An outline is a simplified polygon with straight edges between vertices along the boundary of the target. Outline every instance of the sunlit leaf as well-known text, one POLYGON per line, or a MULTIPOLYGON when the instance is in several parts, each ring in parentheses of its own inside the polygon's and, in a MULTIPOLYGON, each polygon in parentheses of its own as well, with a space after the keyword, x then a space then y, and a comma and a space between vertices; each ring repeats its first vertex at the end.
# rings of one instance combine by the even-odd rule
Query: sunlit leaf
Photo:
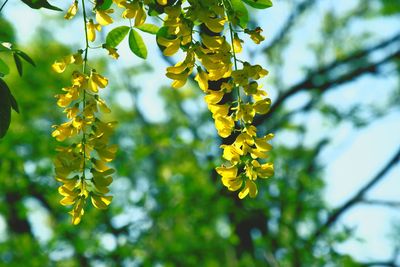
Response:
POLYGON ((144 32, 146 32, 152 34, 157 34, 158 30, 159 32, 159 27, 153 24, 148 24, 146 23, 136 27, 138 29, 144 32))
POLYGON ((139 33, 138 33, 133 29, 132 28, 129 34, 129 46, 132 52, 139 57, 145 59, 147 58, 147 49, 145 44, 142 38, 139 33))
POLYGON ((245 3, 254 8, 259 9, 265 9, 271 7, 273 5, 271 0, 241 0, 245 3))
POLYGON ((115 28, 109 32, 106 38, 106 44, 111 47, 117 47, 126 36, 128 33, 130 29, 128 26, 121 26, 116 28, 115 28))

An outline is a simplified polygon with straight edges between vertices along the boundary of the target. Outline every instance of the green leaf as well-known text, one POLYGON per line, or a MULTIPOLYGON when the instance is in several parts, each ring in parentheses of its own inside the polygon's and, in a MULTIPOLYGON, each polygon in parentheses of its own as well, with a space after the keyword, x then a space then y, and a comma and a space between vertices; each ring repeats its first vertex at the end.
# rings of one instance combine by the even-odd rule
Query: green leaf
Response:
POLYGON ((139 57, 145 59, 147 58, 147 49, 145 44, 142 38, 139 33, 137 33, 134 29, 130 29, 132 30, 129 33, 129 46, 132 52, 139 57))
POLYGON ((9 74, 9 68, 7 64, 1 59, 0 60, 0 72, 3 76, 9 74))
POLYGON ((233 11, 233 17, 236 25, 237 23, 241 28, 246 28, 247 24, 249 21, 249 16, 248 11, 246 7, 242 2, 241 0, 231 0, 232 7, 233 11))
POLYGON ((19 113, 19 109, 18 104, 15 98, 11 93, 9 90, 9 95, 11 107, 13 108, 13 110, 17 112, 18 113, 19 113))
POLYGON ((159 32, 159 27, 153 24, 142 24, 142 25, 135 27, 138 29, 144 32, 152 34, 157 34, 158 30, 159 32))
POLYGON ((27 54, 20 50, 17 50, 16 52, 18 55, 19 56, 27 62, 31 64, 32 66, 36 66, 34 62, 27 54))
POLYGON ((95 9, 100 10, 105 10, 109 9, 113 2, 112 0, 98 0, 96 1, 96 5, 95 9))
POLYGON ((108 33, 106 39, 106 44, 111 47, 117 47, 120 43, 126 36, 128 33, 130 29, 128 26, 122 26, 115 28, 108 33))
POLYGON ((258 9, 264 9, 272 7, 273 4, 271 0, 242 0, 243 2, 252 7, 258 9))
POLYGON ((15 62, 19 75, 22 76, 23 72, 22 66, 22 62, 18 55, 19 54, 13 53, 14 62, 15 62))
POLYGON ((11 109, 10 96, 10 92, 8 87, 6 83, 1 79, 0 80, 0 138, 4 137, 9 127, 11 120, 11 109))
POLYGON ((63 10, 57 7, 52 5, 46 0, 20 0, 30 7, 34 9, 37 9, 44 8, 57 11, 63 11, 63 10))

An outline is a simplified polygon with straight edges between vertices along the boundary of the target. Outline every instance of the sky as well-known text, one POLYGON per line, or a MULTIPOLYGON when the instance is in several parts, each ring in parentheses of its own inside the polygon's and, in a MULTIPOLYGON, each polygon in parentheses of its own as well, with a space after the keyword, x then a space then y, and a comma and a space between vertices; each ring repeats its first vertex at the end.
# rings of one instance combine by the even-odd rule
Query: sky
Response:
MULTIPOLYGON (((395 110, 363 129, 355 129, 350 125, 345 123, 334 129, 317 115, 301 118, 310 130, 304 140, 305 144, 312 144, 322 133, 328 133, 333 137, 333 141, 323 152, 319 160, 327 166, 324 175, 326 186, 323 197, 331 207, 339 206, 350 198, 361 187, 371 179, 397 150, 400 144, 400 129, 400 110, 395 110)), ((338 251, 351 254, 361 261, 377 260, 386 260, 390 258, 392 245, 388 238, 393 224, 400 223, 400 210, 364 205, 357 205, 344 215, 337 225, 354 227, 356 236, 363 241, 353 239, 337 246, 338 251)), ((301 67, 312 61, 308 45, 312 41, 318 42, 318 35, 322 14, 329 10, 342 12, 357 4, 356 0, 340 1, 341 5, 336 5, 337 1, 323 0, 315 7, 317 10, 298 23, 302 23, 293 34, 295 39, 296 49, 289 49, 285 56, 290 63, 281 66, 287 80, 287 85, 294 84, 305 75, 301 67)), ((18 42, 27 43, 35 34, 35 29, 43 22, 42 15, 46 13, 46 24, 58 30, 57 40, 77 48, 83 32, 70 30, 82 27, 74 27, 75 20, 68 26, 62 26, 51 20, 55 12, 47 11, 38 12, 16 3, 10 3, 5 10, 6 17, 13 21, 18 29, 18 42)), ((355 99, 369 105, 373 105, 377 99, 388 99, 394 87, 399 85, 397 80, 392 78, 382 79, 366 75, 351 83, 337 88, 326 95, 324 100, 345 110, 355 99)), ((149 121, 161 121, 166 118, 162 116, 163 104, 158 95, 158 88, 169 83, 167 79, 159 79, 159 84, 154 84, 154 76, 163 77, 166 64, 161 57, 152 35, 143 34, 146 43, 154 45, 149 45, 149 62, 158 62, 154 72, 143 79, 143 91, 137 100, 149 121)), ((286 17, 291 11, 291 6, 285 1, 276 0, 273 7, 256 16, 267 37, 272 37, 280 28, 286 17)), ((394 200, 400 201, 400 166, 398 165, 389 172, 381 183, 367 195, 371 199, 394 200)), ((355 21, 349 29, 349 33, 367 30, 375 31, 376 36, 375 41, 388 37, 399 28, 393 26, 400 22, 398 17, 394 18, 372 20, 368 23, 355 21)), ((119 49, 121 55, 118 65, 123 66, 141 64, 142 60, 132 55, 124 42, 119 49)), ((289 101, 291 105, 298 105, 305 101, 305 96, 300 94, 289 101)), ((274 142, 296 143, 295 139, 285 136, 277 137, 274 142)), ((270 89, 269 93, 272 100, 276 99, 278 90, 266 82, 266 88, 270 89)), ((124 95, 120 95, 121 102, 128 108, 133 105, 124 95)), ((28 203, 34 208, 35 203, 28 203)), ((57 5, 66 8, 68 5, 57 5)), ((52 1, 56 6, 58 1, 52 1)), ((0 219, 0 228, 3 223, 0 219)))

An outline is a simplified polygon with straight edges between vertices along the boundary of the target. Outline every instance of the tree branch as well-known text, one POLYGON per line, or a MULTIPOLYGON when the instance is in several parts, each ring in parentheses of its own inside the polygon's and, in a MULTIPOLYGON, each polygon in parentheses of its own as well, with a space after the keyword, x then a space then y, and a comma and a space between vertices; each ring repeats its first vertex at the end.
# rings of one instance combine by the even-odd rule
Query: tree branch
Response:
POLYGON ((400 201, 396 201, 378 200, 362 200, 362 203, 372 205, 379 205, 388 207, 393 208, 400 208, 400 201))
POLYGON ((297 20, 301 17, 302 13, 303 14, 317 2, 316 0, 305 0, 297 5, 294 9, 294 10, 287 19, 283 25, 284 25, 280 30, 275 36, 267 47, 264 48, 264 52, 270 51, 272 49, 284 39, 290 32, 293 26, 296 25, 297 20))
POLYGON ((286 91, 280 94, 277 99, 271 107, 270 111, 265 115, 256 117, 254 121, 255 125, 259 125, 272 116, 285 101, 292 96, 303 90, 309 89, 313 89, 321 91, 325 91, 331 87, 339 85, 354 79, 368 72, 376 72, 378 67, 400 56, 400 49, 398 49, 393 53, 381 60, 370 64, 366 63, 369 56, 376 51, 387 48, 393 44, 400 41, 400 32, 392 37, 376 45, 364 50, 356 52, 343 59, 335 61, 317 70, 313 71, 302 81, 292 86, 286 91), (358 66, 354 67, 349 71, 337 77, 331 77, 333 71, 339 67, 348 67, 358 62, 358 66))
POLYGON ((334 210, 334 211, 328 218, 325 223, 320 226, 311 236, 308 243, 311 244, 313 243, 332 225, 349 209, 364 198, 365 194, 375 186, 379 182, 383 179, 385 175, 390 169, 396 165, 400 159, 400 147, 395 155, 391 159, 382 170, 378 173, 352 197, 340 207, 334 210))

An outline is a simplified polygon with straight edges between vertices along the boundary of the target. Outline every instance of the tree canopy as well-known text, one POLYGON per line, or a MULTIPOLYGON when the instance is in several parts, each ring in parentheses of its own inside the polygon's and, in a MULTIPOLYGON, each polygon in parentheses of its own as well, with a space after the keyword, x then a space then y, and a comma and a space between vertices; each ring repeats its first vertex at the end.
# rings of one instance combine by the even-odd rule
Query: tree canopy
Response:
POLYGON ((388 143, 392 148, 382 162, 341 204, 334 206, 326 200, 327 171, 338 149, 337 137, 343 127, 350 127, 352 131, 369 131, 370 126, 390 116, 399 119, 400 67, 400 34, 394 26, 399 20, 400 6, 389 0, 339 2, 334 4, 316 0, 276 1, 263 0, 179 1, 148 0, 138 1, 72 1, 68 3, 23 0, 0 3, 0 200, 0 266, 399 266, 400 234, 397 220, 389 235, 387 258, 365 258, 343 250, 341 245, 358 238, 357 229, 346 224, 342 219, 361 205, 398 211, 400 199, 374 197, 373 191, 390 176, 400 159, 400 142, 388 143), (21 40, 22 21, 11 19, 7 14, 26 11, 44 17, 30 40, 21 40))

